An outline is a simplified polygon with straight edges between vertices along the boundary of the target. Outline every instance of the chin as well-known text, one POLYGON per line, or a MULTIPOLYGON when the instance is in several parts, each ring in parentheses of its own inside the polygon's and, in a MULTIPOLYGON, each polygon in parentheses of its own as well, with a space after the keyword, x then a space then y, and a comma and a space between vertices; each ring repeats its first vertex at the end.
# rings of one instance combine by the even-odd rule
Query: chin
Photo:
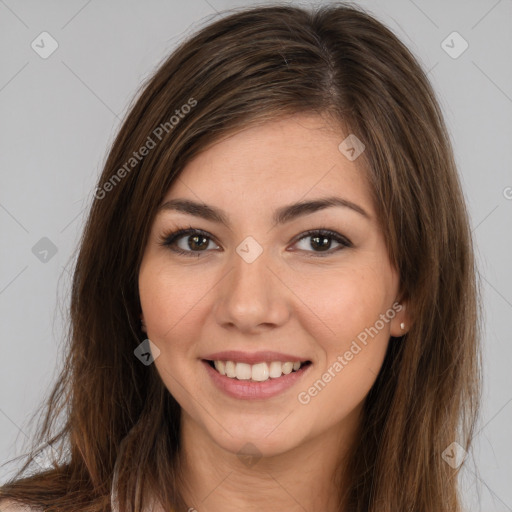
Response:
POLYGON ((271 457, 279 455, 291 450, 304 442, 298 427, 294 425, 284 425, 288 420, 283 421, 283 417, 276 421, 264 420, 256 422, 250 427, 239 421, 235 423, 223 422, 223 428, 216 424, 215 430, 210 434, 215 443, 227 451, 240 456, 245 454, 263 457, 271 457))

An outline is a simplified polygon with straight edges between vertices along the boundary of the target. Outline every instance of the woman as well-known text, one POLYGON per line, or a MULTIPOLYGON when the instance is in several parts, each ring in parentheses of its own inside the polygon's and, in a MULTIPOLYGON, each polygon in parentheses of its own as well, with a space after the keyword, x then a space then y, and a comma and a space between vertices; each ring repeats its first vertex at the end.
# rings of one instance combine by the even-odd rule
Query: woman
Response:
POLYGON ((361 9, 339 3, 312 11, 290 6, 257 7, 234 13, 207 26, 179 47, 149 81, 120 130, 97 186, 74 273, 69 348, 65 368, 52 394, 37 445, 45 441, 57 454, 53 466, 22 478, 35 453, 0 495, 14 511, 17 503, 54 511, 218 510, 435 511, 461 511, 456 479, 463 453, 469 449, 479 398, 479 361, 476 282, 469 223, 447 131, 431 86, 414 57, 388 29, 361 9), (65 407, 66 423, 58 429, 55 419, 65 407))

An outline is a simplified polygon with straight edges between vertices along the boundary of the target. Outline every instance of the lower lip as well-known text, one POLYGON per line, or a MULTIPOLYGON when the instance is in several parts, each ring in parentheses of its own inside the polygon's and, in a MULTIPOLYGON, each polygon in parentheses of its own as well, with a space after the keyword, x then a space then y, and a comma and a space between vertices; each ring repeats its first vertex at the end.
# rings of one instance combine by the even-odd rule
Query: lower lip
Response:
POLYGON ((310 368, 311 364, 276 379, 269 378, 268 380, 261 382, 256 382, 248 380, 240 380, 222 375, 217 371, 211 367, 209 363, 203 360, 202 362, 215 385, 221 390, 233 398, 249 400, 260 400, 274 397, 287 390, 297 383, 310 368))

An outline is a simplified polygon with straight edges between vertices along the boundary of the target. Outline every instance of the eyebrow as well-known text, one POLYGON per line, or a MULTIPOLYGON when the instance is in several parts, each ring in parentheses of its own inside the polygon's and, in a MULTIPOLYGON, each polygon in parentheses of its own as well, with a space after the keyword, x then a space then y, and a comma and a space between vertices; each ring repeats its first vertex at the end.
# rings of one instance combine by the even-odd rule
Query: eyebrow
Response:
MULTIPOLYGON (((333 196, 314 200, 295 203, 282 207, 278 208, 273 215, 273 220, 274 224, 283 224, 291 221, 299 217, 306 215, 331 207, 343 207, 351 209, 366 218, 371 220, 371 216, 360 206, 350 201, 339 197, 333 196)), ((225 212, 215 207, 203 203, 199 203, 188 199, 172 199, 159 206, 158 212, 165 210, 178 211, 229 226, 230 224, 229 219, 225 212)))

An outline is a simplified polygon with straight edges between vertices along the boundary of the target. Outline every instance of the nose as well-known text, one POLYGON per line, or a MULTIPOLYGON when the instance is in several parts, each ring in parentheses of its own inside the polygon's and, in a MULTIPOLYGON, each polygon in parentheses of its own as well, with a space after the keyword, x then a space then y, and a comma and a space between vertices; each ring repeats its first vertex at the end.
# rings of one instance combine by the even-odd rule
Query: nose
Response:
POLYGON ((215 303, 215 314, 217 322, 225 328, 236 329, 245 333, 257 333, 272 327, 277 327, 286 323, 290 315, 290 291, 277 276, 278 272, 272 268, 272 263, 264 251, 255 261, 247 262, 234 250, 229 263, 231 270, 225 278, 220 281, 218 289, 219 295, 215 303))

